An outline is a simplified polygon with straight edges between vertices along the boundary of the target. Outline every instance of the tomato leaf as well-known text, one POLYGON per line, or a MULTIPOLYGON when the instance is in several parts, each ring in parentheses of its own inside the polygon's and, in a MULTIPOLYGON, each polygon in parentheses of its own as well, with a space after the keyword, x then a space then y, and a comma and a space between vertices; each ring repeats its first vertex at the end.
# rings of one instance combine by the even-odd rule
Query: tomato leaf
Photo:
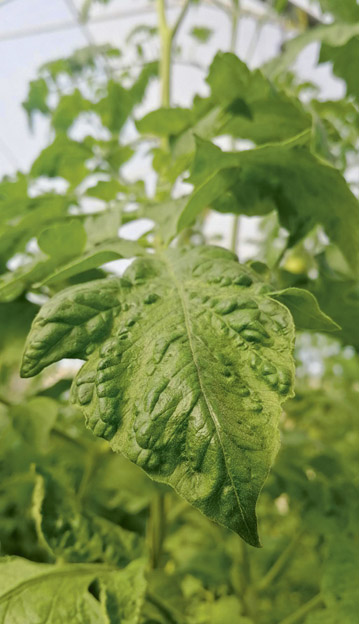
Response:
POLYGON ((249 269, 238 264, 233 254, 217 247, 200 247, 187 250, 169 249, 166 253, 135 261, 122 278, 102 280, 65 290, 44 305, 31 330, 23 358, 22 375, 28 377, 36 374, 49 364, 65 357, 75 357, 87 360, 73 384, 73 400, 81 406, 89 426, 96 434, 109 440, 113 449, 122 453, 145 470, 154 479, 170 484, 180 494, 212 519, 236 531, 252 545, 259 546, 255 510, 256 501, 278 448, 278 422, 281 402, 292 393, 293 370, 292 353, 294 332, 290 314, 284 306, 266 295, 267 289, 249 269))

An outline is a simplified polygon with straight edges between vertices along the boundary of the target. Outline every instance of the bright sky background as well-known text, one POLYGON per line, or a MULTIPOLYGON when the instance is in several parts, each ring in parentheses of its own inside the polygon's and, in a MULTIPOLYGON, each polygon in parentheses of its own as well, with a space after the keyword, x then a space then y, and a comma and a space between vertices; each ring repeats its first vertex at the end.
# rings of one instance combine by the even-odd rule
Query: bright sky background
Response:
MULTIPOLYGON (((26 171, 37 154, 49 141, 48 123, 38 115, 34 127, 34 132, 30 132, 26 115, 20 103, 26 98, 29 81, 36 78, 37 67, 48 61, 70 55, 76 49, 88 45, 88 41, 71 8, 71 1, 79 10, 84 0, 0 0, 0 178, 5 174, 11 174, 19 168, 26 171), (54 32, 44 32, 48 28, 56 26, 54 32), (31 36, 29 30, 35 31, 31 36)), ((203 0, 199 7, 192 7, 179 32, 178 42, 183 48, 185 57, 207 67, 217 50, 228 50, 230 25, 226 15, 211 6, 209 0, 203 0), (215 31, 208 44, 198 46, 188 34, 194 25, 207 26, 215 31)), ((94 41, 99 44, 109 43, 122 48, 126 65, 126 51, 123 47, 127 34, 138 24, 156 24, 155 3, 147 0, 113 0, 107 5, 94 3, 88 28, 94 41)), ((329 66, 314 67, 318 50, 315 44, 308 47, 300 56, 297 66, 301 76, 319 83, 323 98, 340 98, 344 91, 342 82, 332 77, 329 66)), ((173 87, 173 103, 188 106, 196 92, 205 93, 204 73, 200 70, 177 64, 174 68, 173 87)), ((251 66, 257 66, 278 52, 282 37, 280 29, 272 24, 266 24, 261 33, 255 53, 250 61, 251 66)), ((242 17, 239 28, 237 54, 246 61, 254 30, 255 22, 251 17, 242 17)), ((210 227, 214 233, 218 229, 228 235, 230 215, 221 215, 211 220, 210 227)), ((174 19, 182 3, 180 0, 168 0, 168 19, 174 19)), ((156 85, 150 91, 146 109, 158 106, 158 89, 156 85)), ((241 7, 262 11, 261 3, 257 0, 242 0, 241 7)), ((307 0, 297 0, 297 4, 315 11, 315 7, 307 0)), ((255 222, 248 220, 246 231, 248 238, 255 229, 255 222)))

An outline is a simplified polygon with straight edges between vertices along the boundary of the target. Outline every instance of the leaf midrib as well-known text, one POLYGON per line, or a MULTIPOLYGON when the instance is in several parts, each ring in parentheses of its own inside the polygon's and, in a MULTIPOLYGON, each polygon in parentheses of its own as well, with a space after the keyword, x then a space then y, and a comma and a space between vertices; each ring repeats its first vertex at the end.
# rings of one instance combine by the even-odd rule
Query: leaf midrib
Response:
POLYGON ((213 422, 221 448, 226 468, 237 502, 238 506, 244 525, 248 532, 248 536, 252 535, 252 533, 245 517, 244 511, 240 501, 228 466, 223 444, 220 434, 220 424, 214 411, 206 395, 202 382, 200 368, 197 362, 194 349, 190 327, 190 322, 185 299, 186 299, 184 290, 176 276, 175 272, 165 256, 162 256, 163 260, 164 261, 176 287, 181 305, 183 314, 186 331, 193 361, 196 371, 201 392, 204 399, 207 410, 213 422))

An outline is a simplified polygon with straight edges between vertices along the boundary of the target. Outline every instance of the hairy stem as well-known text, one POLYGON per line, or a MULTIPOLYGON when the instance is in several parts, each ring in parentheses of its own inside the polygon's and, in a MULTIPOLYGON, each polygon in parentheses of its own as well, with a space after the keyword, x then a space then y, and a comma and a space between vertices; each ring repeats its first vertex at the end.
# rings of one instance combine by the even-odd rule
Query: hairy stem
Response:
POLYGON ((318 606, 323 602, 323 599, 320 593, 319 593, 293 613, 289 616, 283 619, 279 624, 295 624, 301 620, 305 615, 318 606))

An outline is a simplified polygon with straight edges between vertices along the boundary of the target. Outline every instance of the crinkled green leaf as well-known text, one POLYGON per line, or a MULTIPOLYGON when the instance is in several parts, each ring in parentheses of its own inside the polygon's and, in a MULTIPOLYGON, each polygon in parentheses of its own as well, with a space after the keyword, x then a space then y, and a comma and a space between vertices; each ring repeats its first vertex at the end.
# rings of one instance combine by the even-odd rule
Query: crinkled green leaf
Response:
POLYGON ((53 556, 67 562, 80 563, 99 562, 122 567, 143 554, 143 544, 141 538, 135 533, 127 530, 99 516, 87 512, 81 509, 73 493, 67 489, 57 480, 47 473, 38 468, 33 498, 33 513, 39 538, 53 556))
POLYGON ((43 252, 52 257, 69 257, 79 255, 85 248, 87 238, 85 229, 80 221, 73 220, 67 223, 61 223, 44 230, 40 234, 38 238, 38 245, 43 252))
POLYGON ((112 567, 99 564, 47 564, 37 563, 18 557, 0 559, 0 618, 4 623, 15 624, 26 621, 26 624, 57 624, 64 622, 94 624, 137 624, 145 587, 142 562, 137 560, 121 571, 112 567), (90 585, 97 580, 100 585, 100 600, 97 600, 89 590, 90 585))
POLYGON ((302 330, 323 332, 330 331, 337 331, 341 329, 339 325, 320 309, 318 302, 314 295, 310 292, 300 288, 293 287, 271 293, 271 297, 283 303, 291 311, 296 328, 302 330))
POLYGON ((267 296, 261 283, 250 269, 240 266, 231 252, 215 247, 199 247, 191 249, 172 250, 135 261, 122 278, 103 280, 65 290, 45 304, 32 327, 23 358, 22 375, 28 377, 36 374, 49 364, 65 357, 87 359, 73 385, 73 399, 81 406, 89 426, 96 434, 109 440, 113 449, 122 453, 148 472, 152 478, 169 484, 191 503, 211 518, 237 532, 251 544, 258 545, 255 511, 256 500, 278 448, 278 420, 282 401, 292 392, 293 364, 291 355, 293 343, 293 325, 287 309, 267 296))
POLYGON ((359 203, 339 171, 312 154, 304 147, 300 145, 300 140, 306 138, 305 133, 288 142, 263 146, 255 149, 238 152, 222 152, 217 146, 202 139, 197 139, 197 150, 189 181, 195 185, 195 189, 190 197, 187 205, 179 219, 178 231, 192 223, 201 210, 209 206, 219 211, 251 215, 265 214, 276 208, 282 225, 290 231, 290 244, 295 243, 307 234, 317 223, 321 224, 332 241, 336 243, 352 267, 357 271, 359 267, 359 203))

